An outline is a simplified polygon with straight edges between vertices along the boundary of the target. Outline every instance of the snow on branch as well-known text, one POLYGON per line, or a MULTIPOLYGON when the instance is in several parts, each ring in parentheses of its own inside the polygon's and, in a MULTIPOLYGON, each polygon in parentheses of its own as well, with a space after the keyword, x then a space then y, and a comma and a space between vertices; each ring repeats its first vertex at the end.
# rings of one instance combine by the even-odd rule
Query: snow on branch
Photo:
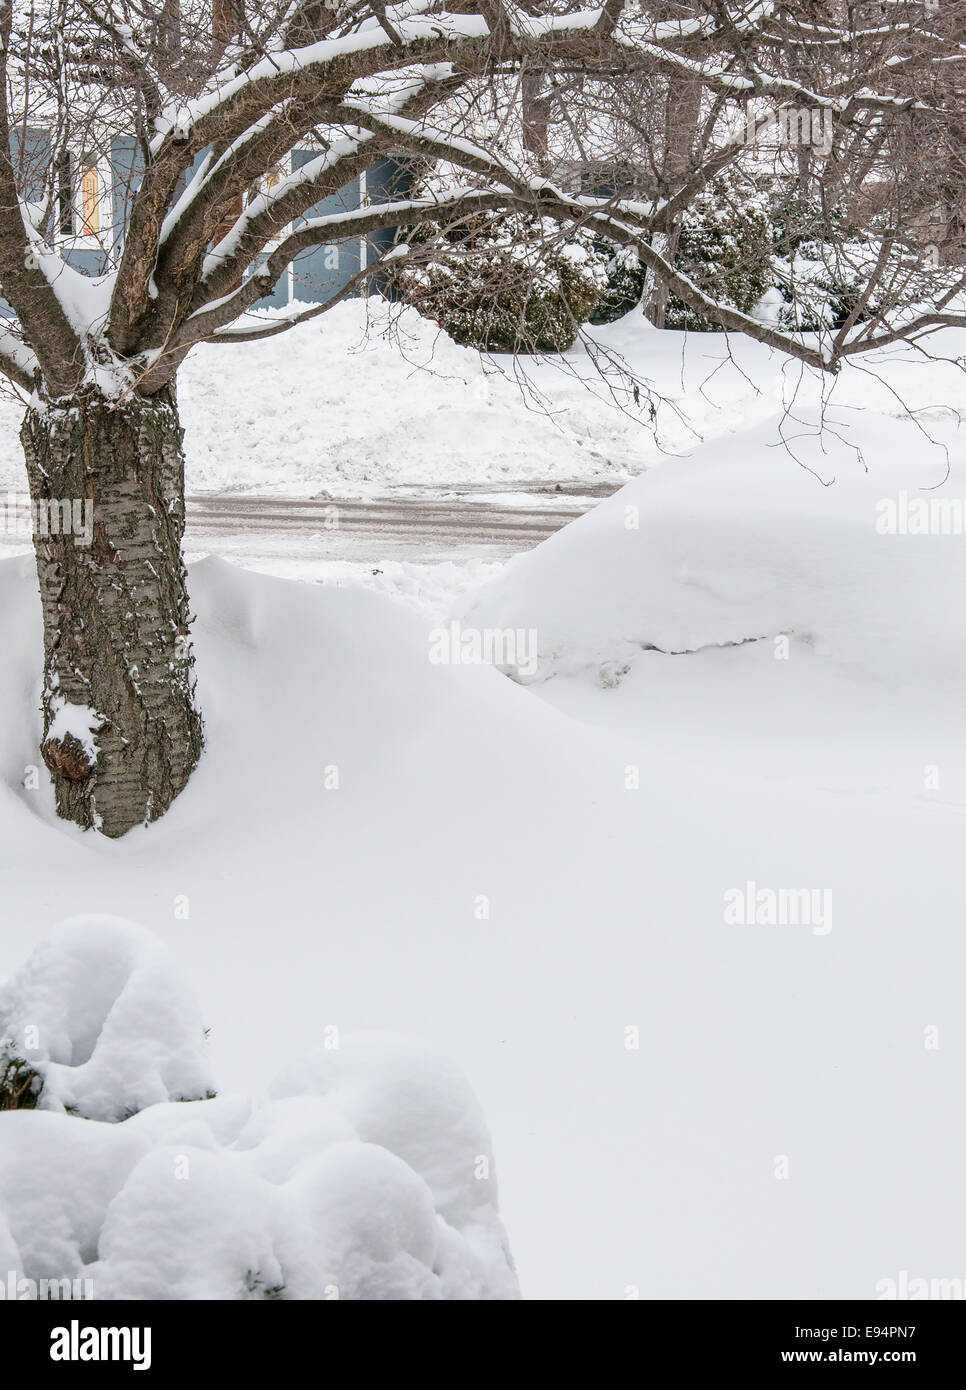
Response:
MULTIPOLYGON (((521 211, 579 224, 635 252, 651 277, 700 314, 828 370, 869 343, 910 329, 873 290, 890 265, 888 250, 863 262, 868 275, 832 341, 770 327, 718 300, 682 273, 674 251, 675 227, 723 170, 769 159, 757 149, 788 113, 819 114, 830 139, 822 151, 800 151, 796 179, 819 181, 849 208, 883 197, 881 169, 917 122, 941 124, 966 47, 955 24, 947 33, 901 6, 873 25, 856 16, 812 22, 805 7, 750 0, 678 7, 631 0, 565 5, 545 0, 404 0, 397 4, 281 5, 269 15, 247 14, 236 35, 214 42, 204 20, 172 55, 156 19, 123 0, 80 0, 78 35, 62 35, 63 68, 75 72, 70 90, 53 77, 35 108, 52 133, 43 202, 28 203, 24 180, 0 147, 0 281, 28 346, 0 368, 21 381, 38 369, 47 389, 61 393, 151 364, 138 389, 159 390, 194 341, 246 337, 230 324, 270 292, 295 255, 305 250, 464 210, 521 211), (60 170, 82 157, 112 161, 119 136, 135 152, 122 225, 100 245, 106 274, 82 277, 69 233, 78 220, 75 189, 63 194, 60 170), (437 193, 319 216, 314 213, 383 159, 402 159, 413 168, 441 170, 437 193), (86 113, 79 135, 72 124, 81 105, 86 113), (562 127, 569 131, 567 154, 560 157, 562 127), (931 86, 919 83, 928 63, 931 86)), ((926 180, 918 176, 916 206, 895 196, 870 238, 914 236, 911 219, 928 217, 926 180)), ((18 34, 17 73, 40 71, 39 50, 18 34)), ((922 330, 953 313, 952 301, 924 306, 916 322, 922 330)), ((3 107, 0 145, 29 120, 25 106, 11 119, 3 107)), ((22 96, 16 75, 6 85, 8 99, 22 96)), ((12 8, 0 1, 9 39, 12 8)))
POLYGON ((39 366, 36 354, 14 333, 8 329, 0 329, 0 371, 24 390, 33 391, 39 366))

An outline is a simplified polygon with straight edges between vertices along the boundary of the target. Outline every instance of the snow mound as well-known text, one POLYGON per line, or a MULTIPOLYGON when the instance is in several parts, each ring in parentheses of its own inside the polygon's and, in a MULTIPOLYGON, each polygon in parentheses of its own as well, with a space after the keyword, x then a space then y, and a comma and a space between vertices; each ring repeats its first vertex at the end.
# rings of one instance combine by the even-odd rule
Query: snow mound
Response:
POLYGON ((212 1092, 202 1020, 194 1000, 157 939, 145 929, 118 918, 91 916, 73 918, 38 945, 19 974, 0 988, 0 1033, 13 1055, 23 1059, 43 1081, 38 1107, 72 1113, 100 1121, 116 1121, 149 1105, 169 1100, 196 1100, 212 1092))
POLYGON ((496 1192, 486 1128, 478 1103, 457 1069, 416 1042, 387 1034, 354 1035, 351 1048, 327 1049, 283 1071, 270 1088, 274 1096, 322 1095, 350 1122, 356 1135, 367 1143, 379 1145, 402 1158, 433 1193, 436 1209, 444 1220, 457 1229, 476 1231, 484 1245, 499 1235, 496 1225, 496 1192))
POLYGON ((846 450, 830 453, 827 441, 805 441, 793 455, 775 447, 770 425, 650 471, 528 553, 515 557, 498 576, 461 604, 463 627, 535 632, 539 658, 533 680, 595 667, 602 685, 613 685, 642 649, 676 654, 759 641, 801 643, 844 670, 892 678, 897 667, 961 679, 966 672, 966 608, 942 598, 960 591, 966 569, 966 540, 961 532, 934 536, 890 531, 891 517, 911 511, 907 498, 945 500, 962 511, 966 487, 966 464, 957 458, 944 480, 945 461, 916 451, 920 440, 913 423, 879 419, 866 423, 863 450, 868 467, 846 450))
POLYGON ((45 1080, 39 1108, 0 1115, 0 1267, 34 1297, 45 1281, 82 1281, 73 1286, 95 1299, 513 1299, 519 1293, 497 1208, 490 1139, 476 1101, 460 1073, 417 1043, 387 1034, 327 1036, 325 1048, 288 1066, 262 1101, 234 1095, 186 1104, 156 1096, 160 1077, 188 1079, 195 1017, 166 962, 164 948, 142 929, 113 919, 88 918, 69 923, 35 951, 21 974, 3 990, 1 1015, 50 1039, 32 1063, 45 1080), (63 1113, 65 1096, 110 1120, 135 1096, 145 1107, 119 1124, 105 1124, 63 1113), (96 1084, 64 1078, 96 1062, 96 1084), (123 1068, 117 1060, 123 1037, 132 1054, 123 1068), (129 1027, 135 1003, 142 1016, 138 1034, 129 1027), (140 1086, 134 1081, 139 1061, 146 1071, 140 1086))

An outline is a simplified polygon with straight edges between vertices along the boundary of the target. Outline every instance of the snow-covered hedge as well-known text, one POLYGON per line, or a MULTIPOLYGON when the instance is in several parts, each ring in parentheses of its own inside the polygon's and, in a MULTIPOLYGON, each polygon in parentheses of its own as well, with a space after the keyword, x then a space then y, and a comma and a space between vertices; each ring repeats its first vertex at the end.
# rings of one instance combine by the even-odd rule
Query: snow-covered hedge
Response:
POLYGON ((936 295, 957 282, 957 268, 930 264, 931 252, 927 246, 916 246, 896 236, 883 261, 884 239, 890 234, 888 226, 875 216, 865 228, 851 222, 847 208, 838 204, 826 209, 814 200, 790 197, 782 186, 776 186, 771 194, 774 247, 771 280, 774 290, 766 316, 784 330, 795 332, 837 331, 854 311, 856 322, 864 322, 883 312, 906 309, 935 300, 936 295), (865 293, 871 281, 873 291, 865 293))
POLYGON ((635 250, 603 240, 594 242, 594 248, 602 262, 606 278, 605 287, 589 319, 593 325, 598 326, 617 321, 631 311, 640 303, 646 283, 646 273, 635 250))
POLYGON ((160 945, 146 930, 116 919, 82 918, 68 923, 34 952, 24 969, 0 990, 0 1030, 38 1078, 35 1106, 0 1113, 0 1277, 35 1297, 43 1281, 80 1280, 79 1290, 97 1299, 506 1299, 519 1294, 497 1208, 490 1141, 478 1105, 460 1073, 416 1043, 389 1035, 345 1035, 284 1070, 261 1101, 239 1096, 187 1100, 210 1091, 200 1015, 160 945))
POLYGON ((417 259, 399 267, 392 279, 397 293, 426 317, 435 321, 458 343, 489 352, 561 352, 572 346, 581 325, 589 319, 607 283, 607 275, 590 234, 572 224, 558 224, 551 219, 521 214, 485 213, 449 226, 430 223, 399 232, 403 242, 417 259))
POLYGON ((38 946, 20 973, 0 988, 0 1045, 8 1057, 22 1062, 38 1078, 31 1088, 41 1108, 114 1122, 149 1105, 171 1100, 196 1100, 214 1094, 200 1013, 160 942, 144 929, 112 917, 75 918, 38 946))
POLYGON ((774 278, 782 299, 775 319, 782 328, 802 333, 839 329, 855 308, 857 322, 864 322, 883 309, 912 306, 935 295, 944 275, 951 281, 951 272, 920 265, 909 250, 897 245, 892 252, 881 282, 861 304, 861 294, 876 270, 882 244, 855 235, 842 242, 816 240, 802 241, 788 257, 776 257, 774 278))
MULTIPOLYGON (((691 204, 683 216, 674 266, 694 282, 697 287, 720 302, 747 313, 755 307, 770 284, 773 243, 771 217, 766 190, 737 171, 718 176, 691 204)), ((692 310, 671 292, 668 299, 665 327, 693 331, 720 331, 719 326, 692 310)))

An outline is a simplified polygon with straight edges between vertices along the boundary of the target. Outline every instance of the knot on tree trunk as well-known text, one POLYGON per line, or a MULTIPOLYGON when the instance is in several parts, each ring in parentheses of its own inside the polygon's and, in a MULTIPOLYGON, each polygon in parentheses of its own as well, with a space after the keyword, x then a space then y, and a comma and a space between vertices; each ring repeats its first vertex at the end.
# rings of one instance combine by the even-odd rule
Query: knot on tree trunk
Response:
POLYGON ((81 741, 72 734, 68 733, 62 738, 49 739, 43 745, 41 751, 45 763, 51 772, 73 782, 85 781, 94 769, 87 751, 81 741))

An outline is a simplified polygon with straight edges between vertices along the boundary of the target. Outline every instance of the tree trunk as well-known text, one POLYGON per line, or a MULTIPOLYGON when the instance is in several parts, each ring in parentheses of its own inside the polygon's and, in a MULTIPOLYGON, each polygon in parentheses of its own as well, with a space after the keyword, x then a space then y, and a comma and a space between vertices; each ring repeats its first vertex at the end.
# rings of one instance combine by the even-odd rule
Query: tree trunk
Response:
MULTIPOLYGON (((645 287, 642 299, 645 315, 656 328, 663 330, 666 326, 666 321, 670 292, 666 282, 649 273, 645 281, 645 287)), ((657 233, 651 240, 652 248, 668 263, 673 267, 680 238, 680 224, 678 221, 668 233, 657 233)))
POLYGON ((113 838, 161 816, 184 787, 202 752, 202 722, 196 705, 185 572, 181 551, 185 519, 182 439, 173 392, 148 399, 135 397, 119 403, 91 394, 30 407, 21 431, 34 510, 34 539, 44 623, 43 758, 53 776, 59 815, 85 828, 96 828, 113 838))
MULTIPOLYGON (((664 131, 664 156, 660 192, 666 198, 673 196, 685 182, 690 170, 701 110, 702 84, 690 76, 674 74, 669 79, 666 101, 664 131)), ((644 312, 655 327, 663 330, 665 326, 670 292, 665 282, 649 275, 644 296, 644 312)), ((659 234, 652 246, 673 267, 681 235, 681 223, 679 217, 665 234, 659 234)))

